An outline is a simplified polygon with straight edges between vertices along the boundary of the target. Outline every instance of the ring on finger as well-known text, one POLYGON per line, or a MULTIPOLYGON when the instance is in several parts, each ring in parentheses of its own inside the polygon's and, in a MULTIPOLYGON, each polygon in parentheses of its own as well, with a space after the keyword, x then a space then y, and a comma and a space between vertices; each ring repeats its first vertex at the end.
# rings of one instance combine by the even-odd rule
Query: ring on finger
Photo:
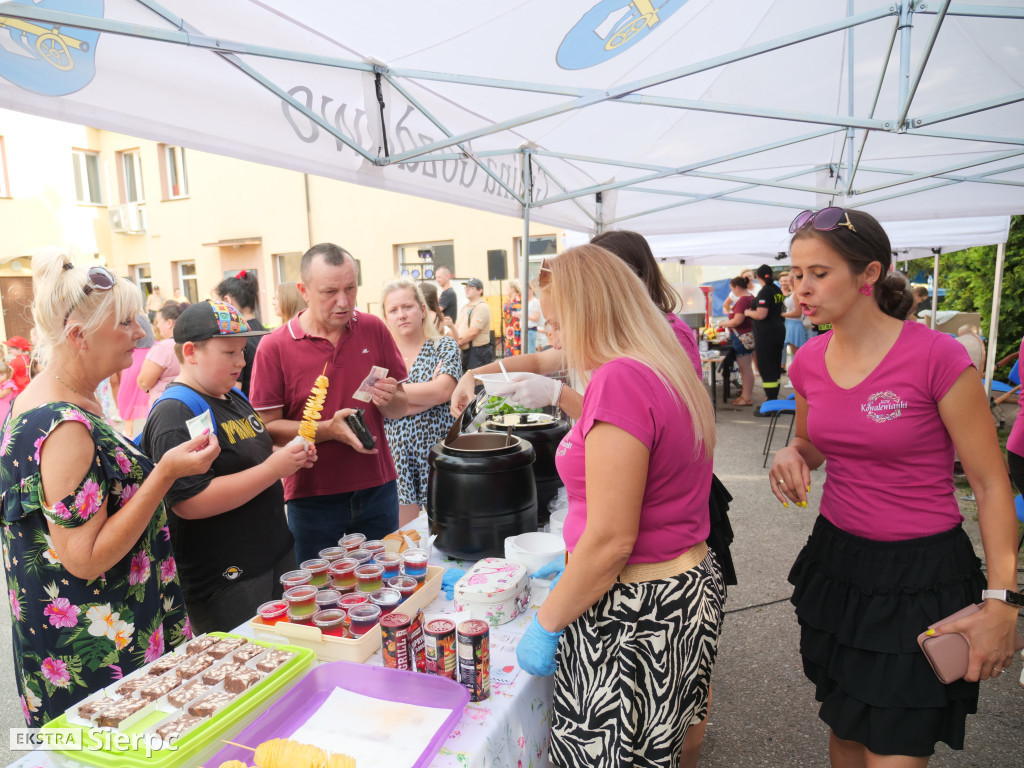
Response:
POLYGON ((785 480, 781 478, 780 477, 777 481, 777 485, 780 486, 785 486, 785 480))

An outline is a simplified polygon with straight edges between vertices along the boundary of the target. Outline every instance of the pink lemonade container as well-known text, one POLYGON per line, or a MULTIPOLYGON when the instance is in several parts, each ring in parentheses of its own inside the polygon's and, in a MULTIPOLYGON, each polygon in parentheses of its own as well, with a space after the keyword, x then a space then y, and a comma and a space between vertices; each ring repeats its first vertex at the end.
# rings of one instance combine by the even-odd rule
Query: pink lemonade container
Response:
POLYGON ((311 559, 301 563, 300 569, 308 571, 311 575, 309 584, 320 588, 327 586, 329 579, 328 569, 330 563, 325 559, 311 559))
POLYGON ((402 554, 403 560, 403 567, 405 575, 413 577, 419 582, 424 582, 426 575, 429 556, 426 550, 418 548, 408 549, 402 554))
POLYGON ((286 572, 280 578, 280 582, 285 590, 290 588, 309 584, 312 578, 312 574, 308 571, 299 569, 286 572))
POLYGON ((360 549, 362 545, 366 540, 366 535, 359 533, 353 533, 342 537, 338 542, 338 546, 343 547, 349 552, 360 549))
POLYGON ((303 585, 286 590, 283 597, 288 605, 288 609, 289 619, 293 616, 311 616, 316 610, 316 602, 317 588, 311 585, 303 585))
POLYGON ((381 616, 386 615, 391 613, 402 601, 402 597, 398 590, 385 587, 370 593, 370 600, 372 604, 378 606, 381 610, 381 616))
POLYGON ((381 610, 378 606, 371 604, 353 606, 348 612, 351 632, 354 637, 361 636, 371 630, 379 621, 381 614, 381 610))
POLYGON ((329 571, 336 589, 349 588, 354 588, 356 584, 356 580, 354 571, 359 563, 351 558, 342 558, 331 563, 329 567, 329 571))
POLYGON ((336 560, 346 557, 348 551, 345 547, 337 546, 335 547, 330 547, 320 550, 319 557, 326 560, 330 563, 334 562, 336 560))
POLYGON ((361 549, 368 551, 375 555, 386 550, 386 544, 380 540, 372 540, 370 541, 365 541, 361 547, 361 549))
POLYGON ((273 625, 280 621, 286 620, 287 616, 288 604, 282 600, 275 600, 264 603, 260 605, 257 612, 264 624, 269 625, 273 625))
POLYGON ((374 557, 374 562, 384 567, 383 577, 385 581, 389 579, 400 575, 401 567, 403 561, 401 555, 396 553, 384 552, 379 552, 374 557))
POLYGON ((396 590, 400 593, 401 599, 403 602, 415 592, 419 584, 413 576, 395 576, 387 580, 388 587, 396 590))
POLYGON ((383 577, 384 567, 378 564, 372 563, 367 563, 362 565, 357 566, 355 570, 358 591, 366 593, 371 593, 383 587, 383 577))

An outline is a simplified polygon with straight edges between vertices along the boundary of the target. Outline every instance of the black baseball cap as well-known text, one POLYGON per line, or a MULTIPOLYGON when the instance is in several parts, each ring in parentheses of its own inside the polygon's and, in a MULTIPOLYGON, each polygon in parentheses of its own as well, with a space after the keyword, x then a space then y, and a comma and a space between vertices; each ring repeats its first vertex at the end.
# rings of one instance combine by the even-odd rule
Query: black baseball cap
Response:
POLYGON ((227 303, 205 301, 188 306, 180 315, 174 325, 173 338, 176 343, 183 343, 189 341, 196 342, 218 337, 242 337, 261 336, 270 332, 265 330, 252 330, 236 308, 227 303))
POLYGON ((469 279, 465 280, 465 284, 473 287, 481 291, 485 288, 483 282, 479 279, 474 277, 469 279))

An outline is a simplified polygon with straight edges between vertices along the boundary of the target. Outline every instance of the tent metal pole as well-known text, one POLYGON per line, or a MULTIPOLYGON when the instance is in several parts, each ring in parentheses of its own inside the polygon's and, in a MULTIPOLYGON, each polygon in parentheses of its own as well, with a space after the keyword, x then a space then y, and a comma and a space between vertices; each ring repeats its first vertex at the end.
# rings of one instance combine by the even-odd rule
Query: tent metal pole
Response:
POLYGON ((1016 149, 975 159, 943 168, 927 173, 917 173, 890 183, 886 183, 864 188, 855 192, 861 195, 890 188, 910 182, 933 178, 942 175, 951 173, 969 168, 981 166, 1019 156, 1024 154, 1024 149, 1016 149))
MULTIPOLYGON (((919 85, 943 22, 951 0, 945 0, 936 17, 919 64, 909 85, 905 101, 901 101, 899 117, 896 122, 897 130, 906 127, 906 119, 910 109, 912 101, 919 85)), ((907 35, 909 39, 909 29, 907 35)))
POLYGON ((602 234, 604 230, 603 192, 598 192, 595 194, 596 214, 596 234, 602 234))
MULTIPOLYGON (((899 7, 900 52, 899 73, 898 102, 897 107, 902 110, 907 101, 910 87, 911 45, 912 16, 913 12, 912 0, 901 0, 899 7)), ((902 126, 898 124, 894 127, 898 129, 902 126)))
POLYGON ((933 281, 931 303, 930 328, 934 330, 936 328, 937 320, 938 287, 939 283, 939 262, 941 253, 941 249, 937 248, 933 248, 934 261, 933 262, 933 281))
POLYGON ((999 326, 999 317, 1006 244, 1005 242, 997 245, 990 327, 986 348, 987 352, 986 358, 985 387, 986 399, 990 395, 997 353, 997 345, 999 326))
POLYGON ((522 151, 523 211, 523 234, 519 257, 519 268, 521 295, 520 320, 520 331, 521 351, 526 352, 529 335, 528 301, 529 289, 530 214, 533 194, 533 184, 531 164, 531 150, 525 147, 522 151))

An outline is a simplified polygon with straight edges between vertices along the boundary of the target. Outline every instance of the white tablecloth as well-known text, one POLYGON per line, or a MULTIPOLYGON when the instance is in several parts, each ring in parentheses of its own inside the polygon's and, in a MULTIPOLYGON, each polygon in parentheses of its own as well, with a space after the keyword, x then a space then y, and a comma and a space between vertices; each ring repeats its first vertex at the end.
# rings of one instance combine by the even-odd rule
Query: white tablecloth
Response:
MULTIPOLYGON (((552 677, 538 678, 521 671, 515 661, 514 647, 536 610, 535 604, 527 613, 507 624, 491 630, 491 695, 488 700, 468 704, 461 720, 431 764, 432 768, 543 768, 549 764, 547 757, 552 701, 552 677)), ((51 753, 36 751, 25 754, 9 768, 69 768, 74 764, 61 755, 59 764, 51 753)), ((454 611, 453 603, 447 600, 443 592, 425 611, 426 617, 454 611)), ((467 569, 473 563, 445 560, 443 554, 435 550, 431 555, 432 564, 467 569)), ((422 515, 413 525, 426 540, 426 517, 422 515)), ((251 629, 246 624, 235 629, 232 633, 251 636, 251 629)), ((379 651, 365 663, 381 664, 379 651)))

